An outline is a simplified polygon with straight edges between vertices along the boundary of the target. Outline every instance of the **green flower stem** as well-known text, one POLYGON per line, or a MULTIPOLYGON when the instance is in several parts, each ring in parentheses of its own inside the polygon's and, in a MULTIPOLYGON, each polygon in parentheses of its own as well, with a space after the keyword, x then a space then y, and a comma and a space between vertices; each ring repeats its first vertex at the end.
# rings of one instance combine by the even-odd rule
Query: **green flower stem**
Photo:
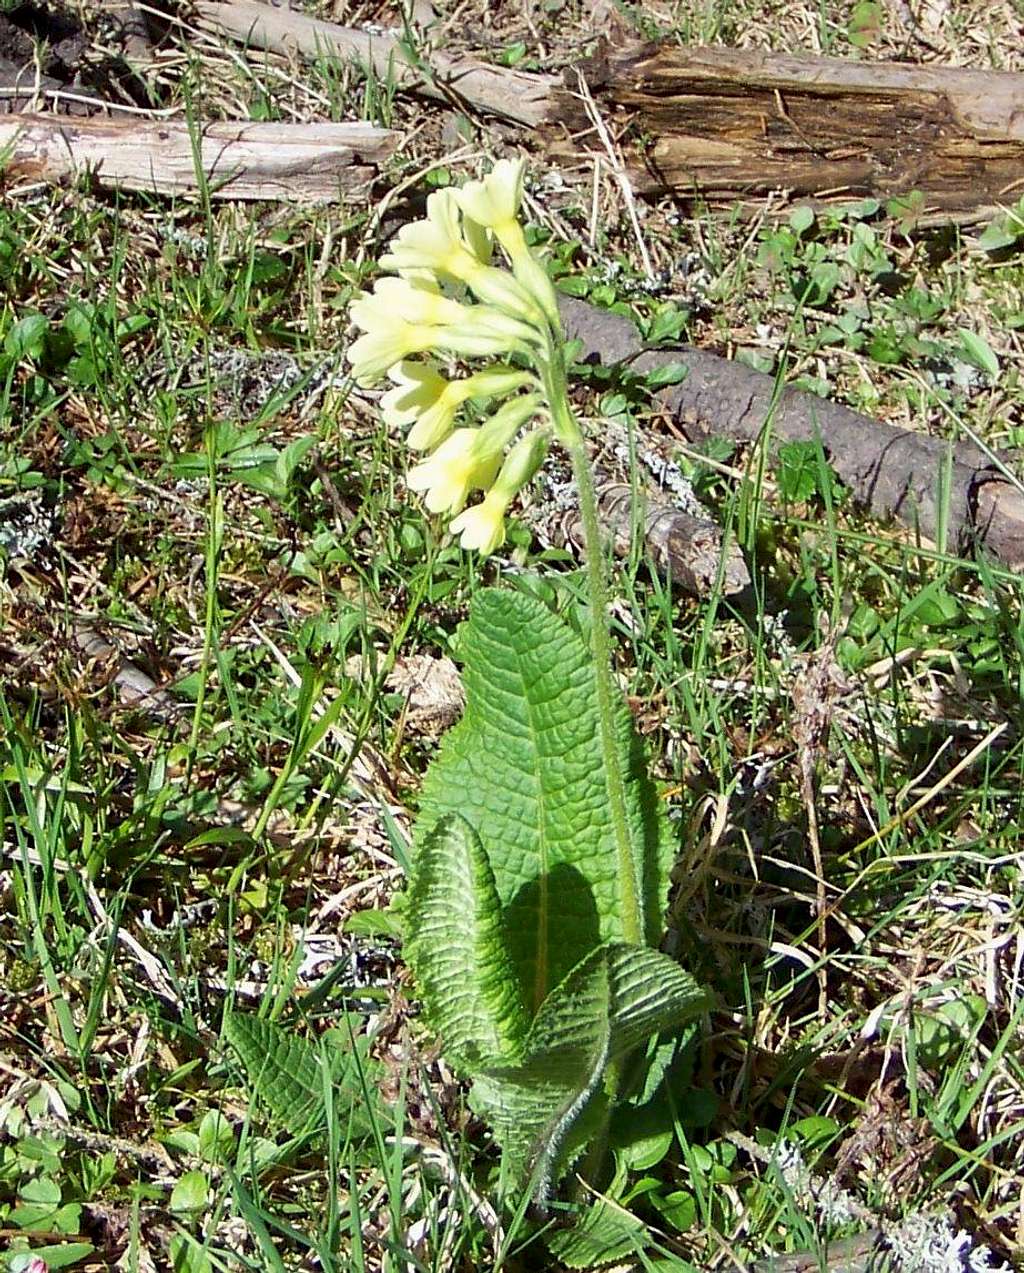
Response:
POLYGON ((629 831, 624 777, 616 744, 616 689, 613 677, 610 630, 608 620, 608 594, 604 561, 605 546, 601 537, 591 461, 580 428, 569 406, 562 346, 556 334, 550 345, 549 360, 541 371, 556 436, 568 449, 576 482, 583 525, 591 623, 591 641, 603 757, 607 778, 609 803, 616 842, 619 892, 622 908, 623 937, 630 943, 643 944, 645 939, 639 884, 640 873, 629 831))

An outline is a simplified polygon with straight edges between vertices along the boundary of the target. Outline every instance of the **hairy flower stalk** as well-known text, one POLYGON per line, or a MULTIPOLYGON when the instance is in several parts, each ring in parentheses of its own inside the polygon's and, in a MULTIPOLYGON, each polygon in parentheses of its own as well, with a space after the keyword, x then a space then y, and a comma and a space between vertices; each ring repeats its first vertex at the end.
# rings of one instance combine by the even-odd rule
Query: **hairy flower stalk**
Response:
POLYGON ((630 839, 625 781, 616 744, 616 690, 613 682, 604 556, 589 455, 569 401, 562 328, 555 293, 546 271, 529 248, 520 220, 525 161, 502 160, 481 180, 431 194, 425 219, 402 228, 379 263, 398 277, 384 278, 351 305, 352 322, 364 333, 348 350, 354 379, 369 386, 388 375, 395 386, 382 396, 383 415, 390 425, 409 428, 409 448, 429 454, 408 473, 409 488, 422 493, 428 511, 452 515, 450 529, 464 547, 488 555, 504 544, 506 511, 542 465, 552 435, 569 451, 578 488, 585 540, 595 684, 610 811, 615 832, 623 935, 634 944, 645 943, 640 855, 630 839), (504 360, 460 379, 447 377, 434 361, 416 357, 439 354, 461 358, 498 357, 504 360), (487 404, 488 418, 458 419, 472 403, 487 404), (512 272, 493 263, 495 241, 507 258, 512 272), (480 491, 483 499, 467 508, 470 494, 480 491))

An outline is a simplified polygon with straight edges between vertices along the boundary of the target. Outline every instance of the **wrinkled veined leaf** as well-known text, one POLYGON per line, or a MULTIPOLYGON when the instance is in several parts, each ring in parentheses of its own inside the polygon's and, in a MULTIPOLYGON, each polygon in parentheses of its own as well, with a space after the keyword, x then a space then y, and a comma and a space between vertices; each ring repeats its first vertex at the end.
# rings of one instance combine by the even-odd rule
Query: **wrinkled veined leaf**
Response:
POLYGON ((480 1074, 473 1085, 472 1104, 490 1120, 514 1180, 520 1184, 531 1178, 538 1194, 543 1197, 564 1171, 578 1137, 575 1127, 601 1089, 608 1067, 655 1034, 681 1025, 707 1009, 707 996, 675 961, 657 950, 611 942, 593 952, 547 997, 530 1028, 523 1063, 517 1067, 497 1067, 480 1074))
POLYGON ((442 819, 421 844, 414 867, 408 905, 406 955, 431 1022, 440 1034, 449 1059, 472 1074, 486 1061, 515 1063, 520 1057, 528 1023, 510 954, 501 909, 488 860, 473 828, 457 814, 442 819))
MULTIPOLYGON (((617 872, 617 852, 602 753, 592 657, 586 645, 541 603, 518 592, 487 589, 476 595, 464 637, 466 714, 449 734, 425 782, 416 843, 421 846, 442 817, 461 814, 477 833, 489 861, 527 1011, 534 1012, 551 989, 600 944, 624 939, 617 872)), ((619 704, 616 724, 620 762, 626 778, 627 813, 648 944, 657 944, 667 895, 671 845, 625 704, 619 704)))
POLYGON ((323 1131, 326 1123, 326 1085, 332 1088, 332 1108, 343 1134, 357 1139, 367 1135, 388 1119, 381 1105, 370 1108, 368 1101, 377 1090, 370 1076, 371 1063, 365 1054, 365 1040, 357 1051, 324 1043, 319 1046, 253 1014, 227 1012, 224 1021, 224 1036, 239 1056, 253 1090, 275 1119, 294 1137, 323 1131), (329 1066, 329 1076, 324 1073, 325 1061, 329 1066))
POLYGON ((571 1227, 550 1230, 545 1235, 545 1244, 562 1265, 571 1269, 589 1269, 619 1262, 639 1253, 650 1242, 650 1235, 646 1225, 627 1210, 605 1199, 599 1199, 582 1213, 571 1227))

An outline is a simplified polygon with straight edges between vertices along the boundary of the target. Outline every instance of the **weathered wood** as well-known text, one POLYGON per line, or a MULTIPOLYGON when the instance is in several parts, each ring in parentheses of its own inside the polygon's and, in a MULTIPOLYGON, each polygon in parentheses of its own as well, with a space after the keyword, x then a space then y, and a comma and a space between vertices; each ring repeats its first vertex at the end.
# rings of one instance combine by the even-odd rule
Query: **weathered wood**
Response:
POLYGON ((463 100, 478 109, 531 127, 574 114, 571 98, 556 77, 524 73, 434 51, 424 54, 426 65, 417 66, 394 36, 379 35, 321 20, 291 9, 274 7, 251 0, 198 0, 196 7, 201 26, 266 51, 311 59, 328 55, 372 69, 378 80, 443 100, 463 100))
POLYGON ((657 394, 683 434, 693 442, 716 436, 751 445, 760 439, 769 420, 771 442, 818 440, 837 475, 858 503, 879 519, 894 518, 932 542, 944 524, 951 550, 966 552, 977 542, 1011 570, 1024 571, 1024 496, 991 465, 988 455, 968 442, 954 446, 951 462, 945 440, 881 423, 843 406, 788 386, 778 395, 774 378, 706 351, 685 346, 647 351, 630 319, 567 297, 559 302, 568 337, 582 341, 581 356, 610 364, 623 361, 640 373, 672 362, 688 367, 687 378, 657 394))
MULTIPOLYGON (((399 133, 361 123, 323 123, 309 124, 220 122, 203 125, 197 143, 203 175, 213 198, 283 200, 307 204, 331 202, 366 185, 376 173, 376 166, 396 149, 399 133)), ((193 136, 185 122, 103 118, 75 119, 45 115, 25 114, 0 121, 0 152, 10 151, 5 168, 6 178, 53 181, 90 170, 100 185, 170 195, 196 193, 200 187, 193 136)))
POLYGON ((782 189, 807 197, 826 193, 885 197, 920 189, 928 207, 953 213, 1017 199, 1024 193, 1024 74, 783 55, 731 49, 649 44, 618 50, 592 65, 587 75, 607 105, 632 112, 636 133, 652 140, 631 174, 638 191, 702 195, 731 201, 782 189))
MULTIPOLYGON (((629 560, 639 540, 654 567, 672 588, 702 598, 716 589, 728 597, 740 594, 750 585, 750 575, 739 546, 721 528, 696 497, 688 480, 671 457, 670 439, 641 425, 630 431, 607 419, 587 442, 593 466, 599 517, 605 539, 615 555, 629 560)), ((522 515, 543 546, 567 549, 580 556, 586 551, 576 480, 564 457, 553 453, 525 498, 522 515)))

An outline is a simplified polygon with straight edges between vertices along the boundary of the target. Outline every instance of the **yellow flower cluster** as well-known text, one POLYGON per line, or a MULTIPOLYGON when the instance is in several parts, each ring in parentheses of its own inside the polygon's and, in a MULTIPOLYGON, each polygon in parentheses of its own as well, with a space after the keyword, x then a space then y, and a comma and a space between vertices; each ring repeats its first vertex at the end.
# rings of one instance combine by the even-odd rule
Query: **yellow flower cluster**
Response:
POLYGON ((426 218, 402 228, 379 264, 396 276, 383 278, 351 304, 350 317, 362 334, 347 351, 354 379, 369 386, 388 376, 395 386, 382 396, 382 412, 388 424, 409 428, 409 448, 430 454, 408 474, 408 487, 422 493, 428 510, 453 516, 450 528, 464 546, 488 555, 504 543, 506 509, 543 463, 553 422, 557 433, 557 407, 552 402, 552 365, 561 366, 562 337, 554 291, 546 273, 527 246, 519 218, 525 162, 501 160, 484 179, 429 195, 426 218), (432 354, 464 358, 499 357, 504 360, 462 378, 449 379, 434 360, 415 357, 432 354), (457 426, 458 415, 468 401, 482 406, 503 400, 482 424, 457 426), (495 241, 507 256, 512 273, 492 262, 495 241), (472 492, 484 492, 481 502, 465 508, 472 492))

